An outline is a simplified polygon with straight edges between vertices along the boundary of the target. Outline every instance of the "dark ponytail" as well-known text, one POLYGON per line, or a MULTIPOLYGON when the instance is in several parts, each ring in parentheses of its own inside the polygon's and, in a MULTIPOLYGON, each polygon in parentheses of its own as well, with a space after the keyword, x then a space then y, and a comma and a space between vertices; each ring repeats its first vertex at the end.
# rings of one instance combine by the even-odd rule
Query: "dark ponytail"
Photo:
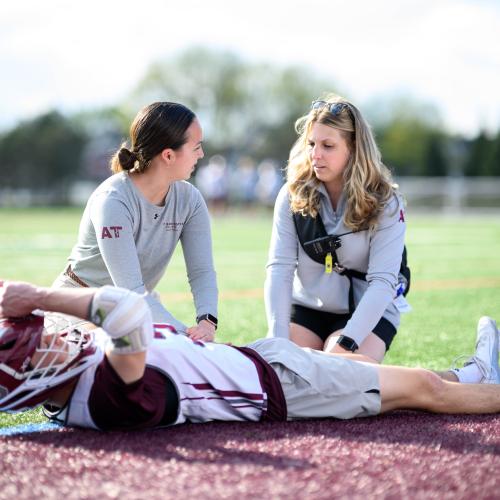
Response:
POLYGON ((142 109, 137 115, 132 123, 130 130, 131 145, 129 150, 125 142, 111 159, 110 168, 114 174, 124 170, 129 171, 142 172, 146 170, 154 157, 167 148, 177 150, 187 142, 187 130, 195 118, 195 114, 182 104, 167 102, 156 102, 142 109))

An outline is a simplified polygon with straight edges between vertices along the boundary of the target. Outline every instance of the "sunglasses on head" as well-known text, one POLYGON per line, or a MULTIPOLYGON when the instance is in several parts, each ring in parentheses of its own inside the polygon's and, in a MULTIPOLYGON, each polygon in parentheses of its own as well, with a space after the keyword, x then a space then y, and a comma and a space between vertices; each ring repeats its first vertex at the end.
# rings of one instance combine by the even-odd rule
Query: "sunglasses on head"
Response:
POLYGON ((312 101, 311 110, 316 109, 321 109, 327 107, 329 112, 334 116, 338 116, 346 109, 350 112, 350 108, 348 104, 343 102, 331 103, 321 100, 312 101))

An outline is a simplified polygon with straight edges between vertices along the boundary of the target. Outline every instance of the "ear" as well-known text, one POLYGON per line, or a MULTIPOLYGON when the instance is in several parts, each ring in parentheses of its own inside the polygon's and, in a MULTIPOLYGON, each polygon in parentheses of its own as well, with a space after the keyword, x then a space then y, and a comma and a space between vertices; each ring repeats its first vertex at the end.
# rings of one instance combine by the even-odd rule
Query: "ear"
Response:
POLYGON ((160 154, 162 158, 167 164, 171 164, 175 159, 175 152, 174 150, 170 148, 165 148, 160 154))

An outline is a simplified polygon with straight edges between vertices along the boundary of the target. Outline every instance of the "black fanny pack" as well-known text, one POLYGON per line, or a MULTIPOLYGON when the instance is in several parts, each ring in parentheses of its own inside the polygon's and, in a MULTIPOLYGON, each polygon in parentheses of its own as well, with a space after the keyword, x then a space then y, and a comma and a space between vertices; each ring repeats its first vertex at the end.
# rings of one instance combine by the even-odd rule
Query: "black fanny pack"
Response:
MULTIPOLYGON (((352 280, 354 278, 366 281, 366 273, 351 269, 346 268, 339 262, 336 251, 342 244, 341 237, 345 235, 329 235, 326 231, 323 222, 319 213, 314 217, 294 212, 293 217, 295 226, 299 241, 306 254, 313 260, 325 266, 325 272, 330 273, 333 271, 348 278, 350 282, 349 295, 349 309, 351 313, 355 310, 352 280)), ((407 261, 407 251, 405 246, 403 250, 402 259, 398 278, 397 295, 407 296, 410 288, 411 273, 407 261)))

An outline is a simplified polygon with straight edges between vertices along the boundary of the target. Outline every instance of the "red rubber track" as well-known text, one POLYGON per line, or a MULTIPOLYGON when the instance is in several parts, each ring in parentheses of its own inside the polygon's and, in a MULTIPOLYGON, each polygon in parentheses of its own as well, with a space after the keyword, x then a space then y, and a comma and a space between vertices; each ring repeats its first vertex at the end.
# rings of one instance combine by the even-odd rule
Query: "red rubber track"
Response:
POLYGON ((282 423, 229 423, 191 424, 154 431, 101 433, 87 430, 63 429, 0 438, 0 499, 49 498, 190 499, 331 499, 335 498, 364 499, 487 499, 500 498, 500 416, 439 416, 414 412, 398 412, 386 416, 348 421, 322 420, 282 423))

